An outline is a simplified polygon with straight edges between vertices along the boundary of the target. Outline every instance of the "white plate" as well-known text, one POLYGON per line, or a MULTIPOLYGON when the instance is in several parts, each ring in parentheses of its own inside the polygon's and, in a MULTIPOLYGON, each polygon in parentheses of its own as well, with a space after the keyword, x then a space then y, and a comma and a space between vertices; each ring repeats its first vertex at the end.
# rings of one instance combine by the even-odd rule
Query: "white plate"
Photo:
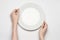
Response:
POLYGON ((24 29, 25 30, 29 31, 33 31, 39 29, 41 25, 45 19, 45 15, 41 7, 36 4, 32 3, 27 3, 20 7, 21 10, 20 11, 20 16, 19 23, 20 27, 24 29))

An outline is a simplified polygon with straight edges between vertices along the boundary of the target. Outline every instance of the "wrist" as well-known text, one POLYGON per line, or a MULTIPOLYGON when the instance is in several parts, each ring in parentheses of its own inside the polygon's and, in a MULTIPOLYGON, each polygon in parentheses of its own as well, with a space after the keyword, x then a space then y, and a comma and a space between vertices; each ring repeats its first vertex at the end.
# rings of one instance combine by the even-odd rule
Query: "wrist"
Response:
POLYGON ((13 26, 17 26, 17 22, 13 22, 12 24, 13 26))
POLYGON ((40 40, 44 40, 44 38, 42 37, 40 37, 40 40))
POLYGON ((39 37, 41 38, 39 39, 44 40, 44 37, 42 36, 39 37))
POLYGON ((44 40, 42 37, 40 40, 44 40))
POLYGON ((17 23, 12 23, 12 28, 17 29, 17 23))

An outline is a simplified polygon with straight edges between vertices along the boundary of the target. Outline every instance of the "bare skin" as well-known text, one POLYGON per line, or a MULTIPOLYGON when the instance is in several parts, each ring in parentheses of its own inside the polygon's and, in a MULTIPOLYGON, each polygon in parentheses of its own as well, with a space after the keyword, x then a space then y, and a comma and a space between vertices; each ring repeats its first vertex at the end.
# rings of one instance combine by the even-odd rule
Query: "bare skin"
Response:
POLYGON ((12 40, 18 40, 17 28, 17 25, 19 17, 19 9, 14 9, 16 10, 13 10, 11 14, 12 26, 12 40))
MULTIPOLYGON (((18 34, 17 29, 17 25, 19 17, 19 9, 14 9, 11 14, 12 26, 12 40, 18 40, 18 35, 17 32, 18 34)), ((39 34, 40 40, 44 40, 44 37, 47 30, 47 26, 46 22, 42 22, 44 23, 41 25, 40 31, 39 29, 39 34)))
POLYGON ((40 31, 39 29, 39 34, 40 40, 44 40, 44 37, 47 31, 48 26, 45 21, 44 21, 42 25, 41 26, 40 31))

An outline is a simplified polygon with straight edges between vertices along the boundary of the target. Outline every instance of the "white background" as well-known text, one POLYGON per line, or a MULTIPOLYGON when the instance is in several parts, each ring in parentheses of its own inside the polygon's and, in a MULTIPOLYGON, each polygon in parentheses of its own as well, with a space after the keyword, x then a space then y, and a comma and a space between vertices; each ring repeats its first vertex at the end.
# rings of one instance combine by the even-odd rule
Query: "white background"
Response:
MULTIPOLYGON (((45 40, 60 40, 60 0, 32 0, 32 1, 35 1, 43 5, 42 6, 44 10, 46 15, 46 21, 48 23, 48 30, 46 36, 45 36, 45 40)), ((29 0, 0 0, 0 40, 11 40, 11 34, 12 34, 12 26, 11 26, 10 14, 11 14, 11 12, 14 8, 18 8, 19 6, 18 5, 22 5, 20 3, 24 2, 29 0)), ((19 40, 39 40, 39 37, 38 37, 38 30, 33 32, 28 32, 28 31, 25 31, 18 26, 18 36, 19 36, 19 40)), ((31 0, 30 0, 31 1, 31 0)))

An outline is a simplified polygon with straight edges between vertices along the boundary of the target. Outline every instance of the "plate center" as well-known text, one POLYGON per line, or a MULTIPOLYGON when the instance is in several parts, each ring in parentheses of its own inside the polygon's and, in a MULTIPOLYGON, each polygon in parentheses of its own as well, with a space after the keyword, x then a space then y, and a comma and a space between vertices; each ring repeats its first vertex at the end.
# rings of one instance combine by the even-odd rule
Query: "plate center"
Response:
POLYGON ((24 25, 33 26, 37 24, 39 22, 40 18, 40 14, 38 10, 34 8, 27 8, 22 11, 24 12, 22 12, 20 17, 23 18, 21 20, 24 25))

